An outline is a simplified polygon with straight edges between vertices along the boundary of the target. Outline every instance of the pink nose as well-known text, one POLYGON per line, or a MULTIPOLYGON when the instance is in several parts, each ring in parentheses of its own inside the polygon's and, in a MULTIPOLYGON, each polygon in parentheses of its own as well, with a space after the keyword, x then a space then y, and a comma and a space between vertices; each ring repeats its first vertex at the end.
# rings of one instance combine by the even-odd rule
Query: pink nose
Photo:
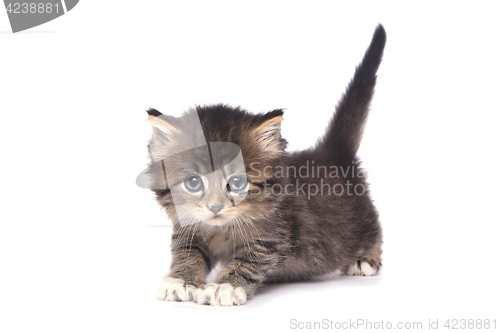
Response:
POLYGON ((216 215, 217 215, 217 213, 221 211, 224 206, 223 205, 219 205, 211 203, 210 203, 206 205, 208 206, 207 207, 216 215))

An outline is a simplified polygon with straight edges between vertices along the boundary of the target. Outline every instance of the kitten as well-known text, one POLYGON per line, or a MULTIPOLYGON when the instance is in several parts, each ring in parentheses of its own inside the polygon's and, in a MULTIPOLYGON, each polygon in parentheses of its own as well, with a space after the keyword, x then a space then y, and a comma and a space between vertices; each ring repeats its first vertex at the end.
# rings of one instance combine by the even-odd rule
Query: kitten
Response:
POLYGON ((197 107, 177 118, 165 115, 154 109, 147 110, 154 133, 149 144, 151 161, 147 172, 158 201, 173 223, 172 246, 172 261, 169 275, 163 279, 157 294, 158 299, 170 301, 193 301, 203 304, 231 306, 245 304, 265 283, 276 282, 302 281, 336 271, 351 275, 375 275, 381 266, 382 234, 377 212, 369 195, 366 181, 356 154, 359 147, 376 80, 376 73, 381 61, 386 39, 385 29, 380 24, 375 30, 372 41, 337 107, 325 135, 312 148, 298 152, 286 152, 287 141, 281 137, 280 129, 283 111, 276 110, 263 114, 252 114, 242 109, 221 105, 197 107), (206 276, 217 263, 224 265, 213 283, 206 284, 206 276))

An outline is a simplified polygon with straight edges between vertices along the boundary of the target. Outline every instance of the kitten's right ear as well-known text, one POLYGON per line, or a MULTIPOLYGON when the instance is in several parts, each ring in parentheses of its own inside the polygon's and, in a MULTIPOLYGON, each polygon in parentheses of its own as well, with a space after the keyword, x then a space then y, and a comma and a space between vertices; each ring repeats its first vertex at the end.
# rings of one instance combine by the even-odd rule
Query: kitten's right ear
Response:
POLYGON ((148 113, 148 117, 146 120, 150 122, 153 130, 153 137, 160 141, 171 141, 172 135, 178 131, 176 127, 175 128, 176 121, 175 117, 165 115, 153 108, 149 108, 146 112, 148 113))
POLYGON ((254 133, 256 142, 258 143, 263 150, 269 153, 278 153, 283 151, 286 145, 283 141, 281 137, 281 123, 283 120, 283 110, 278 109, 269 112, 261 117, 262 123, 256 128, 254 133))

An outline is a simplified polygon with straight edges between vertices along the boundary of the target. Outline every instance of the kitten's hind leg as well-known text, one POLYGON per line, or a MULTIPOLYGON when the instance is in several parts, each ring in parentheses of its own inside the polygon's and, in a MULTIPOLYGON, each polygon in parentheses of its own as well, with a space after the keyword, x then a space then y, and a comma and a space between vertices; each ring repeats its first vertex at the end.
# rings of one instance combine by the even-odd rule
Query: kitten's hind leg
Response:
POLYGON ((346 275, 359 276, 372 276, 377 274, 379 270, 382 265, 381 260, 381 256, 382 252, 381 247, 381 242, 379 242, 374 246, 370 250, 365 252, 359 257, 358 257, 357 261, 349 265, 343 270, 346 275))
POLYGON ((382 265, 380 261, 376 262, 376 261, 364 258, 361 258, 354 263, 347 267, 345 274, 355 276, 371 276, 376 275, 379 270, 381 265, 382 265))

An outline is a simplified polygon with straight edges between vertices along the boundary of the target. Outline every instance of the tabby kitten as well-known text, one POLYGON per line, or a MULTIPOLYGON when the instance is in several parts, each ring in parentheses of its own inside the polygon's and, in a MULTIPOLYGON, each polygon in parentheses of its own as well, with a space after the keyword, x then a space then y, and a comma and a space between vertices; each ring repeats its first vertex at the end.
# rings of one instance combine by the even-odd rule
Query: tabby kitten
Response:
POLYGON ((351 275, 375 275, 380 268, 382 235, 377 212, 369 195, 366 181, 356 154, 359 147, 376 80, 376 73, 381 61, 386 39, 385 29, 380 24, 375 30, 372 41, 337 107, 325 135, 313 147, 303 151, 290 153, 285 150, 287 143, 281 136, 280 129, 283 111, 276 110, 263 114, 252 114, 242 109, 221 105, 198 107, 188 111, 178 118, 165 115, 154 109, 147 110, 154 133, 149 144, 151 161, 147 170, 151 188, 173 223, 172 246, 172 261, 169 275, 162 280, 157 295, 160 300, 175 301, 193 301, 203 304, 228 306, 245 304, 265 283, 276 282, 302 281, 336 271, 351 275), (206 284, 206 276, 218 262, 224 266, 213 283, 206 284))

